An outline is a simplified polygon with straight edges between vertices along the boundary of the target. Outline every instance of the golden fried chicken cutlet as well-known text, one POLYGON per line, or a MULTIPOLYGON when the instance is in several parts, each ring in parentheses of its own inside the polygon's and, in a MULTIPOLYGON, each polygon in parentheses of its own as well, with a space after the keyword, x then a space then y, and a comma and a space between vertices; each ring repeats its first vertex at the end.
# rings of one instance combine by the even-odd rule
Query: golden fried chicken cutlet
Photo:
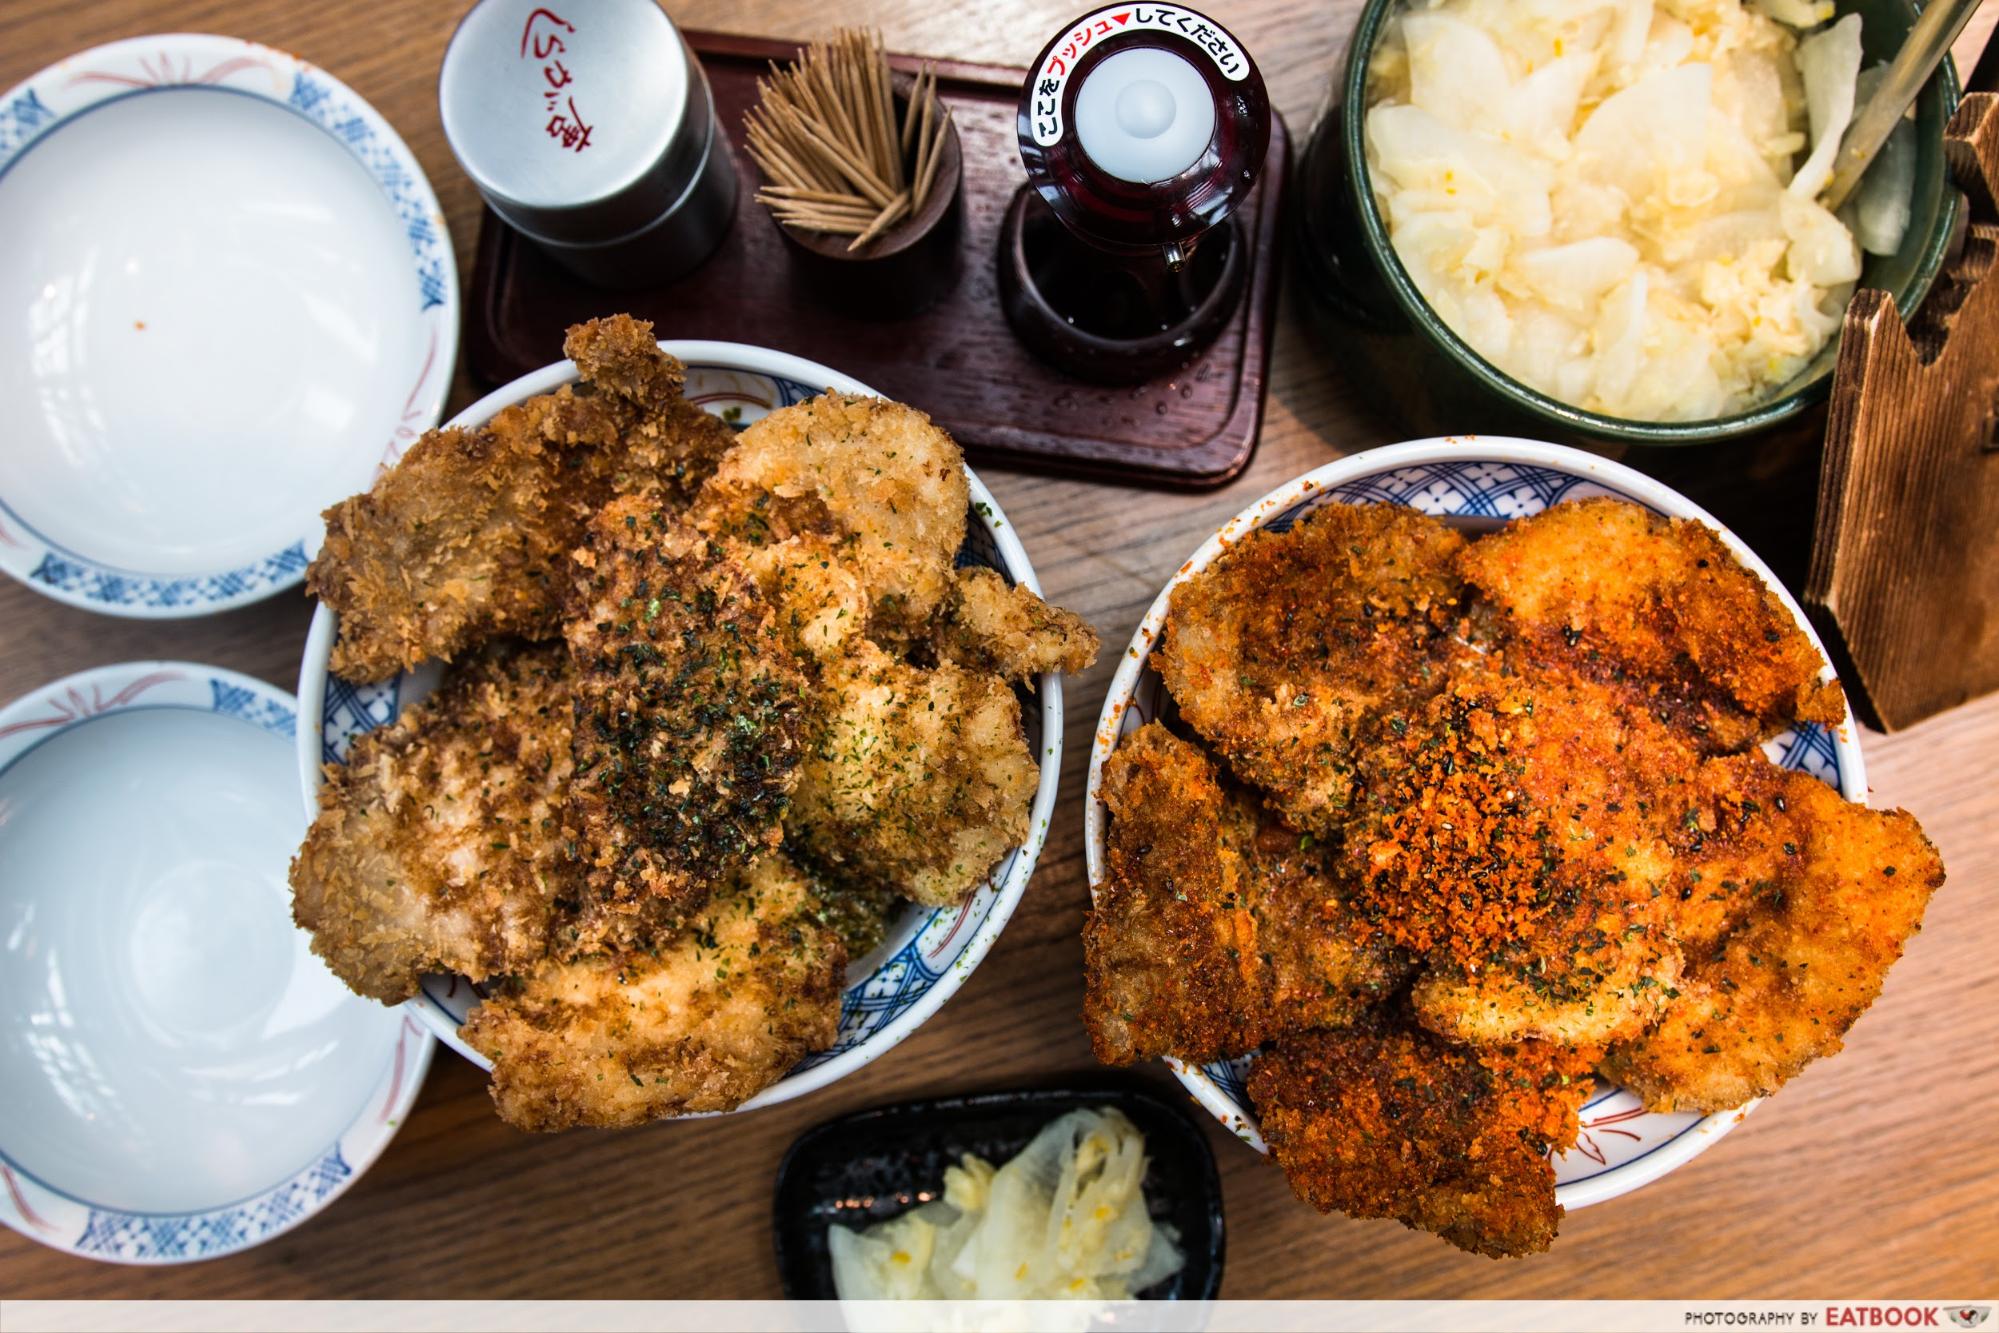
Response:
POLYGON ((932 640, 933 622, 958 603, 953 561, 965 538, 969 488, 959 447, 919 411, 879 400, 831 393, 775 411, 746 428, 691 510, 692 524, 755 579, 784 633, 816 673, 815 726, 785 829, 788 842, 830 883, 857 892, 885 887, 930 907, 960 902, 1023 837, 1038 773, 1007 678, 1047 660, 1088 662, 1096 643, 1088 628, 1034 599, 987 599, 1011 617, 962 662, 945 653, 911 653, 932 640))
POLYGON ((1048 603, 1025 585, 1010 584, 998 572, 981 567, 956 570, 947 609, 932 627, 932 648, 938 658, 976 669, 994 672, 1013 682, 1045 673, 1083 671, 1095 661, 1100 642, 1096 632, 1082 617, 1048 603))
POLYGON ((1591 680, 1558 663, 1522 661, 1507 653, 1478 672, 1460 673, 1420 716, 1368 754, 1369 792, 1347 848, 1364 859, 1370 921, 1432 960, 1412 999, 1422 1023, 1459 1040, 1490 1044, 1532 1037, 1598 1045, 1635 1038, 1660 1019, 1680 987, 1689 958, 1700 956, 1803 870, 1802 841, 1783 819, 1756 818, 1757 800, 1742 788, 1787 780, 1760 755, 1702 758, 1701 737, 1675 724, 1679 715, 1638 682, 1591 680))
POLYGON ((1604 1070, 1659 1110, 1717 1111, 1772 1093, 1813 1059, 1837 1053, 1849 1028, 1873 1002, 1944 875, 1942 861, 1913 818, 1901 811, 1871 812, 1807 775, 1777 769, 1755 755, 1718 762, 1708 778, 1718 821, 1744 817, 1771 823, 1797 852, 1798 868, 1752 904, 1748 920, 1711 952, 1694 960, 1662 1023, 1641 1038, 1611 1049, 1604 1070))
POLYGON ((1085 928, 1087 988, 1084 1015, 1099 1059, 1115 1065, 1168 1054, 1197 1063, 1245 1053, 1284 1029, 1348 1025, 1391 994, 1409 974, 1408 960, 1382 942, 1358 943, 1346 897, 1322 858, 1246 793, 1224 789, 1215 765, 1200 748, 1152 722, 1128 736, 1105 767, 1101 793, 1111 813, 1105 876, 1085 928))
POLYGON ((772 412, 745 428, 695 503, 698 521, 710 533, 759 548, 793 543, 790 559, 780 562, 795 574, 827 566, 838 574, 806 581, 799 618, 822 629, 819 650, 832 650, 848 636, 872 630, 885 634, 921 634, 951 590, 953 560, 964 539, 970 491, 959 446, 920 411, 883 400, 830 393, 772 412), (856 598, 861 615, 821 619, 829 588, 838 596, 856 598))
POLYGON ((784 831, 822 873, 836 880, 864 879, 888 885, 923 906, 959 903, 1026 835, 1039 772, 1023 733, 1019 700, 999 677, 944 663, 932 668, 912 666, 863 639, 836 661, 822 664, 812 731, 784 831))
POLYGON ((1388 1217, 1440 1236, 1463 1250, 1495 1257, 1524 1255, 1549 1249, 1562 1214, 1547 1153, 1573 1144, 1588 1083, 1589 1055, 1544 1042, 1501 1049, 1476 1049, 1452 1044, 1411 1026, 1387 1018, 1346 1030, 1289 1034, 1254 1064, 1248 1083, 1263 1135, 1298 1196, 1322 1212, 1341 1211, 1360 1218, 1388 1217))
POLYGON ((340 617, 332 669, 360 682, 441 657, 449 673, 439 694, 355 746, 351 764, 332 771, 320 817, 294 865, 296 915, 338 974, 362 993, 397 1002, 431 969, 466 973, 492 996, 466 1022, 464 1037, 493 1062, 492 1093, 502 1118, 527 1130, 624 1124, 737 1107, 836 1039, 847 958, 880 949, 905 898, 931 908, 963 902, 1026 837, 1039 777, 1015 685, 1041 672, 1088 665, 1098 645, 1088 625, 991 573, 956 573, 972 491, 959 447, 919 411, 835 393, 771 413, 739 437, 684 398, 683 367, 660 351, 649 326, 622 316, 572 327, 565 345, 579 380, 504 410, 478 428, 431 432, 370 491, 328 511, 328 537, 310 586, 340 617))
POLYGON ((776 614, 748 576, 649 496, 633 495, 611 502, 593 521, 569 605, 567 627, 577 701, 575 806, 589 894, 617 910, 640 910, 646 899, 694 907, 711 886, 777 846, 789 794, 799 778, 807 680, 781 631, 776 614))
POLYGON ((583 384, 636 405, 641 415, 620 443, 625 457, 613 470, 613 494, 657 492, 669 501, 684 504, 694 496, 735 442, 735 432, 725 421, 684 397, 686 366, 659 348, 652 324, 623 314, 589 321, 567 330, 563 351, 576 365, 583 384))
POLYGON ((845 954, 837 935, 821 925, 805 879, 778 854, 770 854, 707 905, 681 934, 646 951, 562 961, 551 959, 476 1007, 461 1030, 467 1042, 493 1062, 491 1093, 502 1119, 523 1130, 634 1126, 663 1117, 733 1109, 783 1076, 801 1057, 829 1047, 837 1035, 845 954))
POLYGON ((658 349, 648 324, 621 315, 572 327, 564 344, 583 379, 502 410, 481 427, 429 431, 367 491, 326 510, 326 541, 308 571, 307 589, 340 614, 330 669, 350 681, 377 681, 428 658, 449 658, 494 636, 554 637, 569 551, 580 540, 592 512, 619 492, 643 490, 685 497, 704 480, 729 442, 729 428, 681 398, 683 367, 658 349))
POLYGON ((357 738, 346 764, 328 765, 318 815, 290 869, 295 918, 333 972, 358 993, 391 1004, 415 996, 420 976, 429 971, 459 972, 476 981, 530 966, 543 955, 552 903, 573 874, 563 847, 571 832, 564 803, 571 775, 572 710, 567 658, 560 645, 497 645, 455 667, 436 693, 406 709, 394 723, 357 738))
POLYGON ((1472 968, 1483 966, 1543 921, 1573 908, 1582 891, 1630 881, 1639 890, 1668 863, 1647 815, 1656 785, 1684 782, 1699 754, 1611 687, 1545 672, 1520 673, 1498 657, 1447 674, 1441 691, 1415 708, 1390 712, 1373 743, 1358 752, 1363 791, 1343 832, 1345 855, 1364 887, 1362 901, 1368 921, 1406 947, 1472 968))
POLYGON ((733 522, 714 530, 714 538, 755 580, 767 600, 778 610, 782 627, 803 657, 816 661, 836 659, 865 634, 872 597, 856 570, 837 556, 848 537, 821 500, 811 496, 780 503, 765 497, 743 510, 755 523, 733 522))
POLYGON ((1675 934, 1690 959, 1706 956, 1754 912, 1784 897, 1786 886, 1808 874, 1806 856, 1811 844, 1799 838, 1781 790, 1797 780, 1754 754, 1710 760, 1696 769, 1689 782, 1667 794, 1659 813, 1671 830, 1672 877, 1666 895, 1675 934))
POLYGON ((1470 545, 1457 561, 1464 577, 1505 613, 1515 631, 1548 659, 1584 672, 1627 673, 1662 685, 1697 704, 1713 752, 1731 752, 1797 721, 1835 725, 1845 719, 1844 695, 1836 681, 1820 681, 1824 660, 1784 606, 1755 574, 1744 568, 1715 532, 1697 521, 1660 517, 1630 503, 1604 498, 1555 505, 1470 545))
POLYGON ((1175 591, 1158 665, 1185 720, 1226 759, 1236 776, 1265 791, 1293 826, 1320 836, 1335 836, 1353 797, 1355 747, 1377 716, 1433 689, 1434 660, 1459 617, 1462 586, 1453 567, 1465 539, 1434 518, 1399 507, 1327 504, 1304 518, 1288 534, 1259 529, 1175 591))

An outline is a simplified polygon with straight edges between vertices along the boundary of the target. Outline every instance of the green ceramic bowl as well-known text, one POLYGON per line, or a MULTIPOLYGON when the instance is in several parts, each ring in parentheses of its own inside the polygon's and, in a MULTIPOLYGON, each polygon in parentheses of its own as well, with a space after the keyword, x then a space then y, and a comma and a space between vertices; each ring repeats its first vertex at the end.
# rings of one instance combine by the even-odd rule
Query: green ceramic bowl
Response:
MULTIPOLYGON (((1767 401, 1744 413, 1704 421, 1650 422, 1610 417, 1572 407, 1518 381, 1482 358, 1434 314, 1396 256, 1369 181, 1363 134, 1368 69, 1375 44, 1399 0, 1368 0, 1349 43, 1334 102, 1317 123, 1301 169, 1298 251, 1308 282, 1355 337, 1346 342, 1356 380, 1389 399, 1390 412, 1414 427, 1440 432, 1506 429, 1608 444, 1667 446, 1710 443, 1764 433, 1824 400, 1836 357, 1836 340, 1767 401)), ((1910 227, 1898 254, 1866 257, 1860 285, 1890 291, 1906 318, 1924 299, 1945 260, 1962 207, 1943 156, 1943 133, 1960 97, 1956 72, 1948 59, 1916 102, 1919 152, 1910 227)), ((1915 21, 1917 9, 1909 0, 1838 0, 1838 12, 1861 14, 1866 63, 1891 58, 1915 21)))

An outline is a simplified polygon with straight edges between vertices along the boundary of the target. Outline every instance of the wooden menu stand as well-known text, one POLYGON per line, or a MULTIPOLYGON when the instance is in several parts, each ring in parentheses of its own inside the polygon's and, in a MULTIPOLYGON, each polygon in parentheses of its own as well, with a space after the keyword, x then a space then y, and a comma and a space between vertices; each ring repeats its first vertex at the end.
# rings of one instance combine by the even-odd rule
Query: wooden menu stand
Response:
POLYGON ((1857 711, 1872 725, 1891 732, 1999 687, 1999 412, 1999 158, 1999 93, 1967 95, 1947 129, 1945 148, 1956 183, 1968 199, 1970 224, 1961 251, 1949 264, 1909 326, 1883 291, 1861 290, 1847 310, 1832 392, 1805 604, 1835 658, 1857 711))

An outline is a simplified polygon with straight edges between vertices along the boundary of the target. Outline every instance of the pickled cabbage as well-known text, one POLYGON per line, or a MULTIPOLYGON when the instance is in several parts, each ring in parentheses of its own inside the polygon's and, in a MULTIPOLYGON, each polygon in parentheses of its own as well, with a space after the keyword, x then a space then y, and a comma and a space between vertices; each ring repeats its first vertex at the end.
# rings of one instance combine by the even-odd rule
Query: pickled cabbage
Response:
POLYGON ((836 1290, 842 1300, 953 1299, 1125 1299, 1171 1276, 1184 1263, 1170 1228, 1151 1221, 1141 1187, 1146 1165, 1143 1136, 1121 1111, 1109 1109, 1074 1111, 1052 1122, 1016 1157, 998 1169, 970 1153, 946 1172, 942 1197, 860 1232, 835 1224, 828 1237, 836 1290))
MULTIPOLYGON (((1748 409, 1802 371, 1835 333, 1861 267, 1854 231, 1818 201, 1854 107, 1860 56, 1858 16, 1835 22, 1821 0, 1417 0, 1393 19, 1374 55, 1364 132, 1373 186, 1396 253, 1419 293, 1474 350, 1510 375, 1560 400, 1613 417, 1647 420, 1704 420, 1748 409)), ((1878 191, 1865 199, 1870 249, 1887 239, 1897 219, 1892 200, 1878 191)))
MULTIPOLYGON (((1898 253, 1911 222, 1918 154, 1917 131, 1912 107, 1896 125, 1874 162, 1868 169, 1842 213, 1864 252, 1880 256, 1898 253)), ((1887 71, 1885 63, 1861 73, 1856 103, 1864 105, 1887 71)))

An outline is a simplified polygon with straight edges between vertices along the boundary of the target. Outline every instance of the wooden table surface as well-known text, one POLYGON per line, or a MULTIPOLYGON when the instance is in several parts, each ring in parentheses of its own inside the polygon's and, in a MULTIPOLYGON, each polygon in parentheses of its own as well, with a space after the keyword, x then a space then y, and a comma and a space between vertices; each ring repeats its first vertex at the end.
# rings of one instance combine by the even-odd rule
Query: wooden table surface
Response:
MULTIPOLYGON (((1249 500, 1303 470, 1384 440, 1286 308, 1260 452, 1245 476, 1223 491, 1190 497, 987 471, 1053 599, 1089 615, 1111 650, 1068 689, 1069 730, 1058 819, 1025 902, 991 954, 958 995, 909 1041, 867 1069, 814 1096, 750 1115, 622 1132, 532 1138, 505 1127, 490 1110, 482 1074, 441 1048, 407 1126, 369 1173, 326 1213, 267 1246, 217 1262, 162 1270, 115 1268, 64 1256, 0 1230, 0 1295, 19 1297, 761 1297, 779 1294, 768 1224, 775 1169, 787 1145, 808 1126, 846 1111, 916 1096, 1050 1084, 1096 1071, 1081 1027, 1082 789, 1088 737, 1119 649, 1165 577, 1212 529, 1249 500)), ((1813 1067, 1705 1156, 1640 1192, 1568 1217, 1552 1254, 1506 1263, 1473 1257, 1391 1223, 1321 1217, 1293 1198, 1275 1168, 1210 1125, 1227 1197, 1227 1296, 1239 1297, 1975 1297, 1999 1290, 1999 1148, 1991 1107, 1999 1100, 1999 915, 1980 904, 1999 875, 1999 695, 1892 737, 1864 737, 1875 803, 1912 809, 1942 850, 1951 877, 1882 997, 1838 1058, 1813 1067)), ((328 69, 371 101, 409 141, 442 199, 462 266, 473 252, 478 200, 444 145, 434 98, 436 68, 462 5, 414 0, 355 6, 272 0, 8 0, 0 9, 0 89, 85 45, 153 31, 226 32, 296 52, 328 69)), ((292 688, 310 609, 298 591, 213 619, 147 623, 92 616, 0 579, 0 700, 83 667, 139 658, 184 658, 232 667, 292 688)), ((892 49, 1020 65, 1080 1, 846 0, 839 17, 879 25, 892 49)), ((1259 57, 1275 102, 1302 135, 1342 46, 1357 0, 1215 0, 1212 8, 1259 57)), ((683 25, 802 38, 824 33, 830 8, 807 0, 677 0, 670 8, 683 25)), ((1989 6, 1959 49, 1975 50, 1992 26, 1989 6)), ((461 371, 451 411, 473 397, 461 371)), ((1172 1088, 1159 1067, 1136 1076, 1172 1088)))

